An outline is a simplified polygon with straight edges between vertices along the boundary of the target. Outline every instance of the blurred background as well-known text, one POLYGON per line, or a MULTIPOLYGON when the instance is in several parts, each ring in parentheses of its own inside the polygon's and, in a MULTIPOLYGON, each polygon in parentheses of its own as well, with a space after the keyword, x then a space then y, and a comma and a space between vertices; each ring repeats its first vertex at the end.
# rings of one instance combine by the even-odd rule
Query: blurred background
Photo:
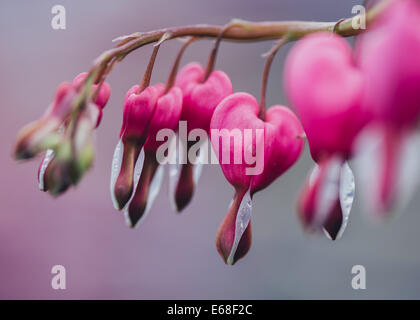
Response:
MULTIPOLYGON (((351 15, 352 6, 362 1, 310 0, 181 0, 59 1, 1 0, 0 5, 0 102, 0 142, 1 146, 0 191, 1 206, 0 221, 0 298, 80 299, 315 299, 420 298, 420 253, 418 249, 420 234, 419 198, 413 200, 403 214, 386 225, 375 226, 360 213, 356 184, 356 199, 347 229, 342 239, 332 242, 322 236, 311 236, 303 233, 295 214, 296 197, 305 178, 313 164, 307 149, 297 164, 268 188, 254 196, 253 245, 248 255, 233 267, 224 265, 215 248, 215 235, 233 195, 233 190, 217 165, 206 165, 192 204, 181 214, 172 213, 167 195, 167 179, 148 217, 138 229, 132 230, 126 226, 122 215, 114 210, 109 193, 110 166, 122 119, 122 99, 129 87, 139 82, 151 52, 151 47, 146 47, 129 55, 109 76, 112 94, 96 137, 97 154, 94 167, 84 178, 78 187, 55 199, 39 191, 36 177, 39 161, 17 164, 11 158, 12 146, 18 130, 27 123, 39 117, 48 105, 59 82, 72 79, 77 74, 88 69, 94 59, 103 51, 113 46, 111 40, 120 35, 170 26, 201 23, 224 24, 234 18, 253 20, 307 20, 334 21, 351 15), (67 290, 51 289, 51 267, 60 264, 66 267, 67 274, 67 290), (66 30, 52 30, 51 25, 51 9, 56 3, 66 7, 66 30), (367 290, 352 290, 352 265, 364 265, 367 273, 367 290)), ((222 42, 216 66, 231 75, 235 91, 246 91, 259 97, 261 73, 265 61, 259 56, 271 47, 271 42, 245 44, 222 42)), ((267 104, 287 104, 282 87, 282 66, 290 45, 281 49, 272 67, 267 99, 267 104)), ((152 81, 165 81, 180 43, 175 40, 164 44, 159 53, 152 81)), ((187 50, 183 63, 193 60, 206 63, 212 41, 204 40, 194 44, 187 50)))

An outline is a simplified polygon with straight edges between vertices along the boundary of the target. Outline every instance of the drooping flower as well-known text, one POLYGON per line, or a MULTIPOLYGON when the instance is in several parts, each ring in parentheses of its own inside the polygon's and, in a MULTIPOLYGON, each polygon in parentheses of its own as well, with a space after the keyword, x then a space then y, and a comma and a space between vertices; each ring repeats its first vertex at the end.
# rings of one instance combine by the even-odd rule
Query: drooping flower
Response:
POLYGON ((356 164, 359 169, 366 211, 373 217, 382 219, 390 216, 396 209, 400 209, 413 193, 418 182, 419 173, 417 160, 420 156, 419 148, 420 144, 420 139, 416 131, 420 116, 420 56, 420 2, 413 0, 393 1, 368 32, 361 35, 357 41, 356 52, 356 58, 359 66, 366 78, 363 105, 372 115, 372 124, 366 128, 358 140, 357 147, 358 160, 356 164))
MULTIPOLYGON (((87 108, 90 115, 88 118, 96 118, 95 128, 98 127, 102 118, 102 110, 108 102, 110 94, 110 85, 106 82, 102 82, 98 91, 98 85, 94 84, 92 86, 92 91, 96 96, 94 102, 90 103, 87 108), (91 108, 97 108, 97 113, 91 108)), ((55 156, 55 153, 53 149, 47 149, 43 157, 38 170, 38 183, 40 191, 48 191, 49 187, 48 186, 46 173, 52 170, 48 169, 55 156)), ((62 84, 57 91, 55 101, 60 101, 68 92, 73 92, 73 94, 78 91, 85 80, 88 74, 87 72, 83 72, 75 77, 71 85, 67 83, 62 84)), ((58 130, 58 134, 63 135, 68 124, 68 119, 71 103, 68 103, 66 112, 60 111, 61 115, 55 122, 59 123, 58 130)), ((61 191, 59 192, 54 192, 54 194, 59 194, 65 191, 72 183, 63 183, 61 187, 56 189, 61 191)), ((48 113, 48 118, 52 118, 57 117, 58 112, 57 107, 53 107, 50 113, 48 113)), ((70 181, 71 179, 62 179, 70 181)))
POLYGON ((52 103, 42 117, 38 120, 27 125, 18 133, 17 142, 15 148, 14 155, 16 159, 30 159, 42 151, 54 146, 58 140, 58 136, 56 132, 59 127, 69 115, 72 109, 72 104, 73 100, 76 95, 76 92, 71 84, 67 82, 63 82, 58 87, 54 99, 52 103))
MULTIPOLYGON (((176 85, 182 90, 183 96, 183 103, 181 120, 186 121, 188 127, 187 136, 193 129, 201 129, 209 133, 210 122, 214 111, 217 106, 222 100, 233 92, 231 81, 225 72, 219 70, 213 71, 206 78, 206 70, 198 63, 193 62, 186 65, 178 74, 176 80, 176 85)), ((181 166, 176 165, 171 172, 170 178, 175 181, 170 184, 174 186, 173 194, 175 207, 177 211, 181 211, 187 206, 191 199, 201 171, 201 164, 193 165, 187 157, 187 159, 180 159, 181 166)), ((188 154, 189 150, 195 144, 190 142, 183 146, 186 150, 185 154, 188 154)), ((198 144, 201 144, 205 141, 199 141, 198 144)))
POLYGON ((111 180, 111 193, 114 199, 114 204, 118 210, 124 209, 128 224, 133 228, 147 214, 159 190, 163 175, 163 167, 160 166, 156 156, 156 151, 164 141, 159 141, 156 137, 160 129, 168 129, 175 130, 181 115, 182 105, 182 91, 176 87, 171 88, 166 94, 164 84, 146 87, 136 98, 129 92, 126 98, 124 109, 124 120, 121 132, 121 139, 117 146, 113 160, 111 180))
POLYGON ((56 196, 61 194, 65 191, 72 185, 77 185, 83 175, 92 165, 94 158, 94 150, 92 138, 93 133, 98 121, 100 111, 95 104, 91 103, 87 105, 85 112, 81 113, 78 117, 74 134, 67 127, 64 131, 59 145, 54 148, 52 157, 45 158, 48 162, 43 170, 40 170, 40 187, 42 184, 44 190, 48 190, 51 195, 56 196))
POLYGON ((111 182, 111 193, 115 208, 121 211, 130 199, 133 191, 134 183, 134 172, 136 162, 147 138, 147 133, 148 125, 154 113, 158 96, 158 91, 156 87, 150 86, 139 92, 139 85, 134 85, 127 93, 124 99, 123 114, 123 121, 120 133, 120 140, 117 146, 116 155, 121 155, 120 163, 117 162, 119 167, 115 168, 113 163, 113 173, 116 169, 116 180, 111 182))
POLYGON ((293 107, 297 110, 307 137, 312 158, 317 163, 306 183, 300 195, 298 213, 304 228, 308 230, 324 230, 333 239, 342 234, 346 225, 354 194, 354 181, 352 172, 346 162, 352 155, 352 150, 355 138, 369 119, 367 113, 363 111, 362 102, 364 79, 362 74, 354 62, 351 48, 343 38, 331 33, 317 33, 305 37, 294 46, 288 56, 285 68, 285 81, 286 91, 293 107))
POLYGON ((225 177, 235 189, 235 194, 228 212, 218 231, 216 243, 218 251, 227 264, 233 264, 247 253, 251 245, 251 223, 252 197, 256 192, 265 188, 294 164, 301 154, 303 147, 303 131, 299 121, 291 110, 283 106, 276 105, 268 109, 264 120, 259 118, 260 107, 257 101, 252 95, 245 93, 235 93, 224 99, 215 110, 210 126, 211 130, 211 141, 225 177))
POLYGON ((158 141, 157 136, 159 130, 164 129, 176 130, 181 114, 183 97, 181 90, 177 87, 172 87, 167 93, 163 93, 164 89, 162 84, 160 90, 162 93, 157 101, 155 112, 149 125, 147 139, 144 148, 144 160, 143 169, 139 179, 140 179, 132 200, 128 208, 128 216, 131 222, 134 227, 139 221, 148 211, 159 189, 163 174, 163 168, 159 164, 156 153, 159 147, 165 141, 158 141))

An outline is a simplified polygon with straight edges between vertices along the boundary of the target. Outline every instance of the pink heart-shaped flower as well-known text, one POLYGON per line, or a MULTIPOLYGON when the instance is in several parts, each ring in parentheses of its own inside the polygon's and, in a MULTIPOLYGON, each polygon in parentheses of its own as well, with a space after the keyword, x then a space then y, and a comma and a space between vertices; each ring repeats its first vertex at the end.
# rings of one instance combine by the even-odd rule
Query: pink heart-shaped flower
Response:
POLYGON ((259 118, 260 107, 257 101, 252 95, 245 93, 235 93, 224 99, 215 110, 211 123, 211 141, 226 179, 235 187, 235 194, 232 204, 218 232, 217 239, 217 249, 227 264, 232 264, 246 254, 251 244, 250 223, 253 194, 269 185, 295 163, 301 154, 304 142, 302 138, 303 131, 299 121, 291 110, 283 106, 273 106, 267 110, 265 120, 259 118))
POLYGON ((293 47, 287 59, 285 69, 285 80, 286 91, 293 107, 297 110, 307 137, 313 159, 318 162, 323 156, 340 153, 344 158, 350 157, 353 141, 360 130, 366 123, 368 119, 361 106, 364 82, 362 74, 353 63, 352 51, 345 39, 330 33, 317 33, 305 37, 293 47))
POLYGON ((211 119, 214 111, 218 105, 222 100, 233 92, 231 81, 224 71, 217 70, 212 72, 207 79, 203 82, 205 71, 203 67, 198 63, 193 62, 186 65, 179 73, 176 80, 176 85, 182 90, 183 96, 183 105, 181 119, 187 121, 189 131, 196 128, 200 128, 208 132, 211 119))
POLYGON ((418 122, 420 115, 420 101, 419 97, 420 87, 420 31, 418 27, 420 23, 420 3, 415 0, 399 0, 392 3, 380 18, 372 27, 370 31, 363 34, 358 38, 356 49, 356 59, 366 78, 365 86, 364 105, 366 109, 372 112, 374 118, 392 126, 402 128, 415 126, 418 122))
POLYGON ((365 197, 363 205, 369 216, 381 220, 392 216, 403 208, 413 194, 419 182, 417 166, 418 152, 419 148, 417 130, 420 117, 420 28, 420 3, 415 0, 398 0, 391 3, 386 10, 372 26, 369 31, 358 37, 356 48, 356 59, 366 79, 363 103, 364 108, 371 112, 372 124, 366 128, 358 140, 357 148, 360 161, 356 163, 360 173, 362 193, 365 197))
MULTIPOLYGON (((211 119, 214 111, 217 106, 222 100, 233 92, 231 82, 228 76, 222 71, 215 71, 211 72, 208 78, 204 81, 205 73, 205 69, 198 63, 193 62, 186 65, 178 74, 176 80, 176 85, 182 90, 183 96, 183 103, 181 120, 186 121, 187 127, 187 134, 195 129, 200 129, 205 130, 208 134, 211 119)), ((176 210, 181 211, 186 207, 191 200, 201 172, 201 166, 198 164, 191 164, 187 157, 182 165, 173 167, 174 173, 170 176, 173 195, 174 199, 173 203, 176 210)), ((195 143, 190 142, 186 144, 187 153, 195 143)))

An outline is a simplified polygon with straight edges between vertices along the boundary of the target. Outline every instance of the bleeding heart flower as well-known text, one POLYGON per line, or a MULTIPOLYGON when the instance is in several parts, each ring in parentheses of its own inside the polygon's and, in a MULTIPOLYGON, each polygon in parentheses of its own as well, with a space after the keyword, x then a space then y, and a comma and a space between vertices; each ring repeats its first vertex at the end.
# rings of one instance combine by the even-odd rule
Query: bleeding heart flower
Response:
POLYGON ((94 157, 94 151, 92 139, 92 135, 96 125, 99 114, 99 110, 95 104, 91 103, 86 106, 85 111, 80 114, 75 124, 75 130, 72 135, 72 130, 64 129, 58 145, 52 150, 49 149, 39 170, 39 182, 41 190, 48 190, 51 195, 56 196, 60 195, 72 185, 76 185, 84 173, 91 167, 94 157))
POLYGON ((175 130, 181 115, 182 105, 182 93, 179 88, 173 87, 165 94, 162 83, 145 89, 140 95, 148 90, 147 97, 139 98, 143 107, 135 109, 139 117, 136 118, 135 113, 125 113, 125 123, 132 123, 132 128, 128 127, 122 131, 122 138, 117 147, 114 155, 111 178, 111 191, 115 196, 117 208, 124 210, 128 224, 132 227, 136 226, 141 219, 145 217, 159 191, 163 175, 163 167, 159 166, 155 152, 164 141, 158 141, 156 136, 161 129, 168 129, 175 130), (120 191, 124 188, 124 197, 120 191), (126 147, 133 148, 133 152, 126 147), (126 136, 128 142, 124 143, 126 136), (126 152, 130 153, 129 157, 126 152))
MULTIPOLYGON (((211 72, 208 77, 204 79, 206 73, 204 68, 198 63, 193 62, 186 65, 178 74, 176 80, 176 85, 182 90, 183 96, 183 103, 181 119, 187 122, 188 128, 187 134, 195 129, 201 129, 209 133, 210 122, 214 111, 217 106, 222 100, 233 92, 231 81, 225 72, 219 70, 211 72)), ((192 198, 195 186, 197 184, 201 171, 201 164, 194 165, 188 159, 181 159, 183 165, 172 165, 170 179, 173 180, 169 183, 175 186, 172 191, 174 192, 174 204, 177 211, 182 211, 188 204, 192 198)), ((185 146, 187 155, 194 143, 189 143, 185 146)), ((198 145, 204 142, 199 140, 198 145)))
POLYGON ((363 111, 362 102, 364 80, 363 76, 354 63, 351 48, 343 38, 331 33, 317 33, 305 37, 293 47, 286 61, 285 80, 286 90, 292 104, 297 111, 300 118, 308 140, 312 158, 320 165, 314 171, 305 186, 300 196, 299 214, 305 229, 316 230, 326 229, 333 240, 337 237, 339 230, 344 230, 346 221, 351 207, 347 208, 344 202, 353 201, 354 189, 354 184, 351 171, 345 161, 352 155, 353 144, 357 135, 369 119, 368 113, 363 111), (340 200, 340 194, 349 193, 343 191, 353 187, 346 200, 340 200), (340 178, 344 173, 348 178, 340 178), (343 181, 351 185, 343 185, 343 181), (331 218, 336 222, 331 224, 331 218))
POLYGON ((264 120, 259 118, 260 108, 258 102, 253 96, 246 93, 235 93, 224 99, 215 110, 210 126, 211 130, 211 141, 225 177, 235 189, 235 194, 229 210, 218 232, 216 244, 219 252, 226 263, 233 264, 247 253, 251 244, 251 227, 250 222, 253 196, 256 192, 265 188, 294 164, 301 154, 303 147, 303 131, 298 119, 291 110, 283 106, 274 106, 268 109, 264 120))
POLYGON ((53 102, 42 117, 38 120, 27 125, 19 132, 14 153, 16 159, 28 159, 33 157, 42 151, 54 146, 57 141, 57 136, 56 131, 69 115, 72 109, 73 100, 76 95, 76 92, 70 83, 64 82, 58 86, 53 102))
MULTIPOLYGON (((62 100, 68 92, 77 92, 89 73, 85 72, 76 76, 71 84, 65 83, 59 86, 56 95, 55 102, 46 116, 48 119, 58 117, 57 123, 61 121, 58 130, 61 135, 65 130, 68 115, 70 110, 61 111, 57 102, 62 100)), ((103 82, 98 92, 94 102, 88 106, 92 107, 96 107, 99 113, 93 112, 94 116, 96 119, 95 128, 98 127, 102 118, 102 110, 108 102, 110 94, 110 87, 107 82, 103 82)), ((40 164, 38 171, 38 179, 39 189, 42 191, 46 191, 49 189, 46 180, 45 174, 50 164, 54 158, 55 154, 53 149, 47 149, 47 150, 40 164)), ((98 86, 94 84, 91 91, 95 93, 98 86)), ((66 188, 61 188, 64 192, 66 188)), ((71 107, 71 103, 67 105, 71 107)), ((71 184, 66 184, 67 187, 71 184)))
POLYGON ((115 172, 115 181, 111 179, 111 193, 115 208, 119 210, 123 209, 132 195, 134 183, 134 171, 136 162, 147 138, 147 131, 149 123, 154 113, 159 93, 156 87, 150 86, 139 93, 139 85, 134 85, 127 93, 124 99, 123 114, 123 121, 120 133, 120 139, 114 157, 119 156, 113 163, 112 172, 115 172))
POLYGON ((231 81, 225 72, 218 70, 212 72, 207 79, 204 79, 205 71, 203 67, 198 63, 193 62, 186 65, 179 73, 176 80, 176 84, 182 91, 184 98, 181 119, 187 121, 189 131, 198 128, 205 130, 209 133, 210 122, 215 109, 222 100, 233 92, 231 81))
POLYGON ((366 201, 364 203, 368 213, 378 218, 385 218, 390 216, 395 209, 400 208, 413 192, 419 180, 417 165, 417 160, 420 156, 419 147, 419 138, 415 131, 420 117, 420 62, 419 58, 420 52, 420 5, 418 1, 412 0, 393 1, 377 22, 372 26, 370 31, 360 36, 357 43, 356 52, 357 60, 366 77, 364 100, 364 107, 372 113, 373 124, 363 132, 357 145, 358 165, 364 183, 361 184, 366 201))

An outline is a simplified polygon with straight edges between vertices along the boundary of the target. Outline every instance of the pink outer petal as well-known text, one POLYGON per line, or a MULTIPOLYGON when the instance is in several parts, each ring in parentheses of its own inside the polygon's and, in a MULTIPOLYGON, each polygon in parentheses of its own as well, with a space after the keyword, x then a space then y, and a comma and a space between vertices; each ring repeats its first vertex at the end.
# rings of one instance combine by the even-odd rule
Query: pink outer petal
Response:
POLYGON ((354 66, 351 48, 343 38, 329 33, 317 33, 305 37, 294 46, 287 59, 285 74, 286 91, 293 106, 297 111, 307 136, 312 156, 317 162, 322 156, 334 153, 341 153, 346 157, 350 155, 353 141, 356 135, 365 124, 368 119, 366 113, 362 112, 361 102, 363 90, 363 78, 361 72, 354 66))
POLYGON ((393 3, 378 22, 374 25, 372 30, 359 37, 357 44, 357 60, 362 70, 366 75, 366 85, 364 105, 367 110, 371 110, 375 118, 397 127, 411 127, 417 124, 420 116, 420 101, 419 97, 420 87, 420 32, 419 28, 420 22, 420 5, 418 1, 412 0, 398 0, 393 3))
POLYGON ((211 118, 216 107, 226 96, 230 95, 233 91, 231 82, 228 76, 222 71, 216 71, 212 72, 207 80, 203 83, 201 83, 204 75, 204 69, 198 63, 191 63, 184 67, 181 71, 177 78, 177 84, 182 90, 184 97, 182 114, 181 119, 188 121, 188 130, 199 128, 206 130, 208 133, 211 118))
POLYGON ((123 124, 121 130, 120 135, 123 140, 123 142, 129 140, 145 140, 146 138, 148 124, 151 121, 158 97, 158 90, 152 86, 147 87, 146 89, 139 94, 136 93, 138 88, 137 84, 131 88, 127 94, 125 100, 123 112, 123 124))
MULTIPOLYGON (((97 96, 95 103, 100 109, 103 109, 107 103, 109 99, 110 95, 110 87, 108 83, 104 82, 101 86, 101 87, 97 96)), ((75 77, 72 84, 75 88, 83 82, 88 74, 87 72, 82 72, 84 73, 81 73, 75 77)), ((95 91, 97 87, 97 85, 92 85, 92 89, 95 91)))
POLYGON ((160 97, 157 102, 155 111, 153 116, 150 122, 148 132, 148 136, 147 140, 145 144, 145 151, 156 151, 160 145, 164 143, 164 141, 157 141, 156 136, 160 129, 170 129, 175 131, 178 125, 180 119, 182 108, 182 99, 183 99, 181 90, 177 87, 173 87, 168 93, 160 97))
MULTIPOLYGON (((211 132, 211 142, 218 158, 223 172, 228 182, 236 188, 248 190, 251 176, 246 174, 246 169, 248 166, 245 162, 234 164, 235 155, 234 140, 232 137, 230 148, 227 144, 226 140, 215 138, 213 130, 227 130, 232 133, 236 129, 242 130, 238 133, 242 134, 243 129, 252 129, 254 133, 258 129, 264 129, 264 122, 256 116, 259 112, 259 108, 258 103, 254 97, 247 93, 235 93, 224 99, 217 107, 213 115, 210 126, 211 132), (229 163, 223 163, 227 157, 229 153, 229 163), (223 154, 226 151, 230 152, 223 154)), ((256 150, 256 142, 253 138, 252 150, 256 150)), ((240 156, 244 160, 244 153, 242 148, 240 156)), ((242 146, 243 144, 243 138, 241 137, 242 146)))
POLYGON ((252 178, 252 191, 255 192, 266 187, 287 170, 297 161, 302 152, 304 144, 303 135, 303 130, 297 117, 291 110, 286 107, 277 105, 269 108, 266 115, 264 142, 265 149, 264 158, 264 168, 263 173, 252 178))
POLYGON ((63 82, 58 85, 56 90, 53 102, 50 107, 46 111, 43 118, 54 117, 61 119, 64 119, 70 112, 72 107, 71 102, 72 98, 74 97, 76 93, 72 86, 69 82, 63 82))
POLYGON ((204 76, 205 72, 204 68, 199 63, 195 62, 191 62, 182 68, 178 74, 176 80, 176 86, 180 88, 185 95, 189 93, 197 83, 201 83, 204 76))
POLYGON ((235 188, 248 189, 252 178, 252 185, 251 192, 253 193, 266 187, 289 168, 299 157, 303 148, 303 140, 298 137, 304 133, 299 122, 293 113, 285 107, 279 106, 274 106, 267 111, 265 122, 258 118, 259 110, 259 104, 254 97, 246 93, 235 93, 223 100, 214 113, 211 123, 211 129, 226 129, 230 131, 239 130, 242 141, 242 164, 234 164, 235 150, 232 138, 230 147, 226 144, 228 140, 218 139, 212 133, 211 140, 226 178, 235 188), (256 154, 257 129, 263 130, 264 144, 264 164, 262 173, 254 175, 248 175, 246 169, 255 166, 255 164, 250 165, 245 162, 246 154, 256 154), (252 143, 245 146, 245 129, 251 129, 253 133, 252 143), (222 150, 229 150, 230 159, 229 163, 223 163, 226 158, 222 150))

